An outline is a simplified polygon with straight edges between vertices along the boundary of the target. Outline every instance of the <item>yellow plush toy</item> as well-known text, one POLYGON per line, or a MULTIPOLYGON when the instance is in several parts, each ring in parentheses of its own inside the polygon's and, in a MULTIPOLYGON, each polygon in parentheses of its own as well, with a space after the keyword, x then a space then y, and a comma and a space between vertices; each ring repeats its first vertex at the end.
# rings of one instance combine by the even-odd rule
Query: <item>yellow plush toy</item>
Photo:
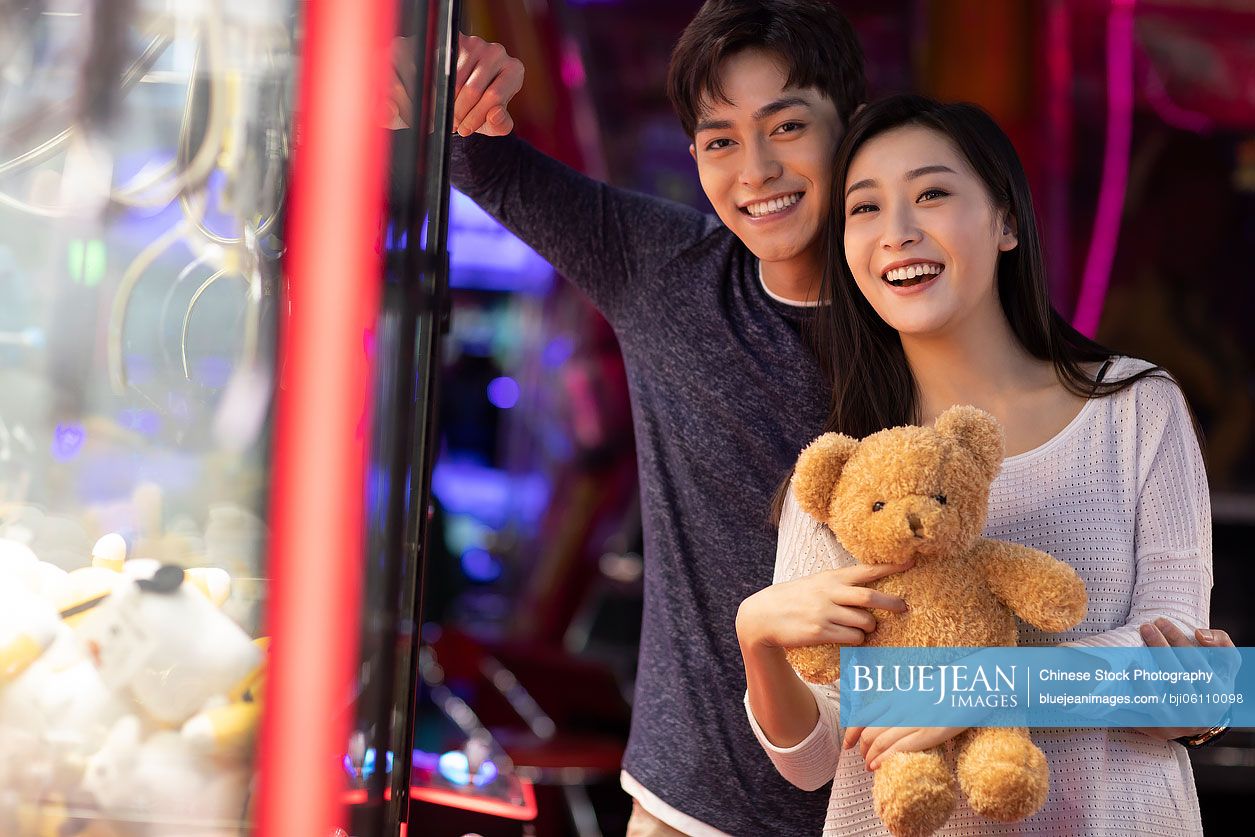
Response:
MULTIPOLYGON (((902 614, 873 609, 879 627, 867 637, 866 645, 898 647, 1016 646, 1016 616, 1045 631, 1058 632, 1078 624, 1086 612, 1085 586, 1071 566, 1029 547, 982 538, 990 488, 1003 459, 1002 432, 994 417, 973 407, 955 406, 939 416, 933 427, 897 426, 859 440, 837 433, 824 434, 801 453, 791 485, 801 509, 828 526, 855 560, 866 565, 914 561, 914 567, 869 586, 904 599, 910 608, 902 614)), ((955 779, 974 811, 997 821, 1017 821, 1037 812, 1045 802, 1048 786, 1048 764, 1024 728, 971 728, 954 740, 957 761, 952 772, 941 747, 922 752, 893 754, 883 759, 872 784, 876 812, 896 837, 923 837, 945 824, 957 802, 955 779)), ((838 645, 789 649, 788 660, 804 679, 828 684, 840 678, 838 645)))

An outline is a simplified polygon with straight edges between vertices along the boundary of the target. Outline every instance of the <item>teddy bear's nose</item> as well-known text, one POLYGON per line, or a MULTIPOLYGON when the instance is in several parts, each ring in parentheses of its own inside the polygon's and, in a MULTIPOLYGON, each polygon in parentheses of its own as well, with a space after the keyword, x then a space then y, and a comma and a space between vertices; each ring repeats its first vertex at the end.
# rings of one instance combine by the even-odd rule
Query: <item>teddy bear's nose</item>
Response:
POLYGON ((912 532, 913 536, 918 538, 923 536, 923 524, 918 515, 914 513, 907 513, 907 520, 912 532))

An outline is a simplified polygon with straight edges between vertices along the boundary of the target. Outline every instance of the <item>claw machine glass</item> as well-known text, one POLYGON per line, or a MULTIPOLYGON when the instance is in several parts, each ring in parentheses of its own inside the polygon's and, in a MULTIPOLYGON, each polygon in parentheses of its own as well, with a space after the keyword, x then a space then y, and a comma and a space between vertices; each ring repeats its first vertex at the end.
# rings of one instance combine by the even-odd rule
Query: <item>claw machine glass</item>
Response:
POLYGON ((0 835, 122 837, 404 833, 415 781, 457 800, 519 787, 508 775, 490 787, 432 776, 411 752, 420 663, 417 632, 431 466, 433 366, 447 312, 447 145, 455 6, 452 0, 370 3, 332 0, 0 0, 0 835), (407 31, 419 78, 407 89, 420 130, 386 135, 386 105, 399 31, 407 31))
POLYGON ((235 834, 246 826, 255 800, 254 742, 267 681, 265 620, 268 458, 292 103, 294 10, 288 2, 179 3, 52 0, 0 3, 0 798, 0 834, 235 834))
POLYGON ((370 353, 382 277, 379 248, 387 149, 379 108, 395 21, 391 5, 309 0, 0 0, 0 835, 124 837, 261 834, 328 834, 343 821, 344 755, 358 696, 350 684, 361 641, 365 566, 364 486, 372 417, 370 353))

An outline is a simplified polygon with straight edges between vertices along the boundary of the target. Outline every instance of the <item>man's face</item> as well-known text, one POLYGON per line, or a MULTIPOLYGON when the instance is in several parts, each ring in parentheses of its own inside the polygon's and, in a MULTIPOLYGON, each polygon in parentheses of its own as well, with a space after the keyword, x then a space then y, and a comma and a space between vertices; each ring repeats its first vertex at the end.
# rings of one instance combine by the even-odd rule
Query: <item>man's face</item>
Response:
POLYGON ((720 73, 723 90, 730 102, 710 101, 699 119, 690 151, 696 161, 703 189, 720 219, 763 263, 817 258, 820 229, 829 220, 831 163, 843 129, 834 103, 815 88, 786 88, 786 71, 773 54, 747 49, 724 60, 720 73))

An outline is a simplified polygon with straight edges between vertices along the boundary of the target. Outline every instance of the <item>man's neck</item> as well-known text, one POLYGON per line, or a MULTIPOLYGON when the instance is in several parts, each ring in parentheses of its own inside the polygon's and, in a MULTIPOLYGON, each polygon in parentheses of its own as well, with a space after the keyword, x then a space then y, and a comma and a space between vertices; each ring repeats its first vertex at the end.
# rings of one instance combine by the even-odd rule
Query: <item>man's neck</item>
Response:
POLYGON ((766 289, 777 298, 799 305, 812 305, 817 303, 820 289, 821 273, 817 265, 808 260, 796 259, 788 261, 759 262, 761 280, 766 289))

